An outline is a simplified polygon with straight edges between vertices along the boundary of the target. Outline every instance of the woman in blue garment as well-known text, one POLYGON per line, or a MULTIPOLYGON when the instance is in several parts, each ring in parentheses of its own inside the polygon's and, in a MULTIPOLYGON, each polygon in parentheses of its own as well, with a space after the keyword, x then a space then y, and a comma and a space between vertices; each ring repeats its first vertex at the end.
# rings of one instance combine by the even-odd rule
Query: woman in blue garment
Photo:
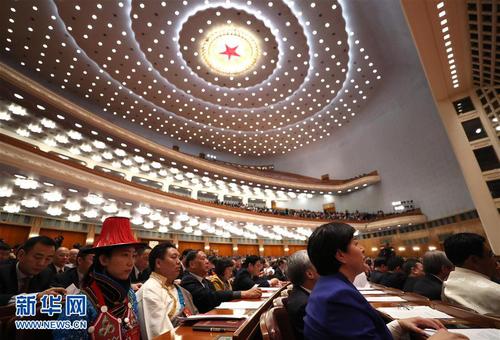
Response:
POLYGON ((337 339, 364 340, 371 339, 384 340, 399 339, 405 332, 412 332, 420 334, 425 337, 423 329, 428 328, 438 329, 438 332, 428 339, 437 340, 468 339, 462 335, 448 332, 439 321, 431 319, 413 318, 394 321, 386 325, 378 313, 352 283, 357 275, 364 271, 363 248, 354 236, 355 230, 352 226, 342 223, 328 223, 317 228, 310 236, 307 247, 308 255, 320 276, 308 300, 304 322, 304 339, 337 339))
POLYGON ((95 253, 94 262, 88 273, 83 280, 81 293, 87 297, 87 310, 85 316, 67 315, 64 307, 59 319, 72 321, 83 320, 87 321, 87 329, 71 330, 57 330, 53 332, 54 339, 85 339, 102 340, 107 339, 140 340, 140 333, 138 317, 138 309, 136 297, 130 285, 130 274, 133 269, 136 247, 144 245, 137 242, 131 231, 129 219, 121 217, 109 217, 104 222, 99 240, 90 251, 95 253))

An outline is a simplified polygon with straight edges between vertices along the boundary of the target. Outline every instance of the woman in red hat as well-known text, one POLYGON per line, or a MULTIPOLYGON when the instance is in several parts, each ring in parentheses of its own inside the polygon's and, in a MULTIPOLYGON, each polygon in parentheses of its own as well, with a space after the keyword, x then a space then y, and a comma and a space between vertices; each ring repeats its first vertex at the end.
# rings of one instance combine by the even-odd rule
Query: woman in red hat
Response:
POLYGON ((72 322, 76 320, 87 320, 87 329, 54 330, 54 339, 89 339, 96 340, 113 339, 140 340, 137 300, 130 284, 130 274, 133 269, 136 247, 144 245, 136 240, 132 234, 129 219, 120 217, 110 217, 104 221, 100 237, 91 250, 95 255, 93 264, 83 281, 81 294, 85 295, 87 299, 87 307, 86 316, 81 316, 68 314, 65 307, 58 320, 68 320, 72 322))

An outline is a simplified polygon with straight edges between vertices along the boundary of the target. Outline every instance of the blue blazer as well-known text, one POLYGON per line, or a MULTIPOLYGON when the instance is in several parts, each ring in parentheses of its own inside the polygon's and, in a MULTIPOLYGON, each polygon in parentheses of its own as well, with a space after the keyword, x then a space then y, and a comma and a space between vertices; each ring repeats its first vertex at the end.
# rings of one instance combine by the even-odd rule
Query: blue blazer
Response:
POLYGON ((321 276, 314 288, 308 300, 304 322, 304 338, 313 340, 320 339, 354 339, 365 340, 369 339, 384 340, 392 340, 393 338, 383 320, 375 309, 369 304, 365 298, 343 274, 337 272, 337 274, 326 276, 321 276))

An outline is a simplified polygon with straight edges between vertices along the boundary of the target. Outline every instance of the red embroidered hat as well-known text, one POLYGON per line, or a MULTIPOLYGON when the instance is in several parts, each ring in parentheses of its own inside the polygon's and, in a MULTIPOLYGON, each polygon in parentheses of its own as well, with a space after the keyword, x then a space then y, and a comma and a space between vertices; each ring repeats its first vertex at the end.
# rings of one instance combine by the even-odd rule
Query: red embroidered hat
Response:
POLYGON ((130 220, 125 217, 107 217, 103 223, 100 236, 94 243, 93 250, 98 250, 104 248, 120 246, 126 246, 126 245, 138 247, 146 245, 137 241, 133 235, 130 224, 130 220))

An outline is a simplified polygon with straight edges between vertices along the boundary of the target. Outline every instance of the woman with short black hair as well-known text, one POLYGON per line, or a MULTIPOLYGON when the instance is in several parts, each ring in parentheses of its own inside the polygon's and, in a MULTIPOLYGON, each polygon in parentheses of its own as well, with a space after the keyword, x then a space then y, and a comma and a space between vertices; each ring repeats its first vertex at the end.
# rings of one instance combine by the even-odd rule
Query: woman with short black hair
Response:
POLYGON ((210 276, 210 280, 214 285, 215 289, 218 291, 223 291, 232 290, 232 286, 230 280, 233 275, 233 269, 234 265, 232 260, 220 258, 214 261, 215 265, 214 270, 214 275, 210 276))

